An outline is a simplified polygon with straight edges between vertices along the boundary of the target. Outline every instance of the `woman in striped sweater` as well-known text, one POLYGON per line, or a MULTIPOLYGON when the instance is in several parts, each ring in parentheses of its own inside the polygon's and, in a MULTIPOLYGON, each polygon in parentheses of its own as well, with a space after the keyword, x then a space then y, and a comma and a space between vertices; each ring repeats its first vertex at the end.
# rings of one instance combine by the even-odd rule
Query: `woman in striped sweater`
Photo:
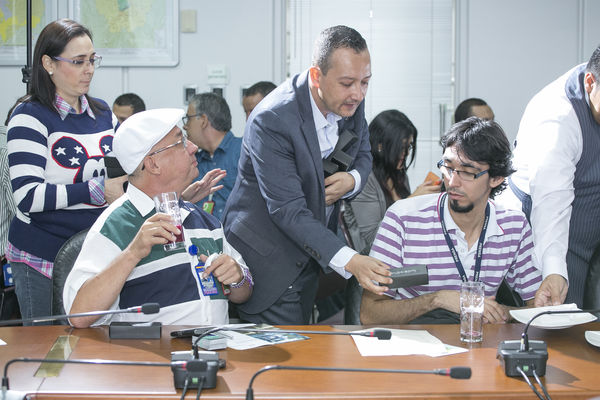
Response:
POLYGON ((10 226, 7 258, 11 262, 17 295, 23 319, 51 314, 52 285, 51 281, 54 259, 59 249, 66 240, 77 232, 89 228, 107 205, 123 193, 122 184, 127 177, 107 179, 103 158, 111 149, 116 121, 109 107, 104 101, 90 97, 88 91, 95 69, 100 66, 101 57, 96 54, 89 30, 75 21, 64 19, 49 23, 42 31, 35 46, 30 91, 19 102, 13 113, 8 126, 8 146, 10 175, 14 198, 17 205, 17 213, 10 226))

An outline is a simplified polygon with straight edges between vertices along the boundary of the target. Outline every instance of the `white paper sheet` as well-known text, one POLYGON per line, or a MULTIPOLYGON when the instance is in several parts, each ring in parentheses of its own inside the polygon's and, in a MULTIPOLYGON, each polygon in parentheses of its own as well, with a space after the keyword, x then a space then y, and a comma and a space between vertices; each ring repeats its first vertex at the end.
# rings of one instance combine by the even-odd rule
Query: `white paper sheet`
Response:
MULTIPOLYGON (((359 351, 362 356, 380 356, 403 355, 412 355, 421 354, 435 357, 453 354, 469 351, 466 349, 454 346, 450 346, 443 343, 437 338, 425 330, 409 330, 389 329, 392 333, 391 340, 380 340, 372 337, 352 336, 359 351)), ((376 329, 386 329, 388 328, 373 328, 376 329)), ((369 328, 367 331, 374 330, 369 328)))

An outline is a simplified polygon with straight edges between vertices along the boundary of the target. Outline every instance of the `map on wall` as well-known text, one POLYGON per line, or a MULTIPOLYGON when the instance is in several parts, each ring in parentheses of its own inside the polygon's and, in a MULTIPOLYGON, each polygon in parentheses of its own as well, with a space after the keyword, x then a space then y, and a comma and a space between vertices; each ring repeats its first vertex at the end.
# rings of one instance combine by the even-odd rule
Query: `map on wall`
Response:
MULTIPOLYGON (((27 6, 25 0, 0 0, 0 65, 25 65, 26 61, 27 19, 27 6)), ((32 41, 34 46, 37 37, 46 24, 56 19, 56 1, 32 0, 32 41)))
POLYGON ((97 54, 103 57, 102 66, 172 66, 178 64, 178 21, 179 5, 177 0, 71 0, 69 4, 71 17, 87 27, 92 32, 94 45, 97 54))

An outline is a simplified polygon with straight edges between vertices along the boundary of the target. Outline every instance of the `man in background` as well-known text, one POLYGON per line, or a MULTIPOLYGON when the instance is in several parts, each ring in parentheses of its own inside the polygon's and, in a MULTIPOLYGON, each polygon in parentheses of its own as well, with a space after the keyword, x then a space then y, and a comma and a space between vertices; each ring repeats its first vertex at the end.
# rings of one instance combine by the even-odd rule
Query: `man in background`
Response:
POLYGON ((454 116, 454 122, 457 123, 463 121, 469 117, 474 116, 486 120, 494 120, 495 116, 490 106, 483 100, 479 98, 470 98, 461 102, 456 108, 454 116))
POLYGON ((199 150, 196 154, 196 159, 198 163, 199 177, 204 177, 209 171, 220 169, 223 176, 221 189, 200 200, 197 205, 207 212, 221 220, 226 203, 236 180, 242 140, 231 132, 231 115, 230 110, 224 98, 216 94, 208 92, 194 95, 189 101, 187 115, 183 117, 184 127, 191 142, 198 146, 199 150))
POLYGON ((247 120, 252 111, 260 101, 276 88, 276 86, 274 83, 267 81, 259 81, 248 88, 244 92, 242 103, 247 120))
POLYGON ((125 93, 116 98, 113 104, 113 108, 112 109, 120 124, 133 114, 146 110, 145 103, 139 96, 134 93, 125 93))

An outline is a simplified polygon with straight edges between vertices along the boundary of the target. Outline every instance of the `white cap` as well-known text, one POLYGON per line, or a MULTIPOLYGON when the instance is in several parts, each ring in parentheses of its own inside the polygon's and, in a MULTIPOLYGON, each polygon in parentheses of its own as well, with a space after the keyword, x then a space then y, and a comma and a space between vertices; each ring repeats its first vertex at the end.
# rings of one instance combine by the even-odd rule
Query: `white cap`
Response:
POLYGON ((113 151, 126 174, 131 174, 140 164, 144 158, 150 151, 152 147, 168 134, 177 124, 181 119, 185 113, 182 109, 156 109, 135 113, 124 121, 117 130, 113 142, 113 151))

